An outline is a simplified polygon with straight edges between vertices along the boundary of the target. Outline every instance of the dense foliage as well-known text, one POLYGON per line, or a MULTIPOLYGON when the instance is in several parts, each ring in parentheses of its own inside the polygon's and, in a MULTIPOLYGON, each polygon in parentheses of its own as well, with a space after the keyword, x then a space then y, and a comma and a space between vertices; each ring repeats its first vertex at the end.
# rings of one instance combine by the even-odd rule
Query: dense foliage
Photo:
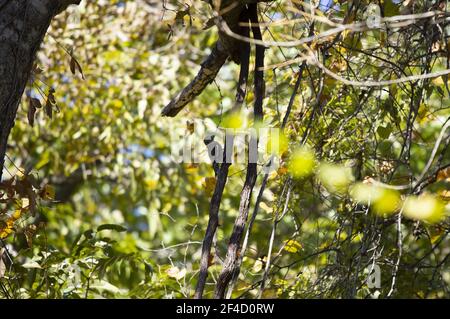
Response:
MULTIPOLYGON (((253 125, 251 110, 256 98, 250 87, 238 122, 233 109, 239 66, 229 61, 211 85, 175 118, 160 117, 161 110, 179 90, 190 82, 217 39, 217 27, 208 25, 213 14, 210 4, 200 0, 170 1, 84 1, 55 18, 42 46, 9 142, 6 171, 0 189, 0 297, 39 298, 169 298, 192 297, 197 280, 203 239, 216 180, 211 163, 176 163, 170 154, 190 136, 225 126, 253 125)), ((379 6, 366 1, 322 1, 314 7, 295 1, 278 0, 259 4, 259 13, 266 49, 264 127, 281 128, 286 113, 287 125, 276 142, 283 145, 276 159, 277 168, 265 176, 261 162, 250 211, 252 215, 261 185, 265 184, 238 278, 231 295, 235 297, 317 298, 380 297, 435 298, 450 297, 449 185, 450 181, 450 92, 448 80, 450 52, 449 5, 444 1, 379 1, 379 6), (378 266, 382 278, 379 287, 372 287, 366 277, 378 266), (399 16, 416 15, 400 20, 399 16)), ((231 164, 220 208, 220 219, 209 267, 209 274, 204 297, 212 297, 238 210, 247 167, 246 163, 231 164)))

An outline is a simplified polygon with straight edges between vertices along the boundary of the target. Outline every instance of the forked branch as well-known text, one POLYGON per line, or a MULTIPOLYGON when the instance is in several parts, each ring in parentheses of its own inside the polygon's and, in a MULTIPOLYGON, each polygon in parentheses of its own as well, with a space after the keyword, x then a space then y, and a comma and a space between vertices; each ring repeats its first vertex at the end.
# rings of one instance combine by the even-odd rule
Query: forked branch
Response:
MULTIPOLYGON (((238 216, 235 221, 232 234, 228 246, 227 253, 222 270, 219 276, 214 297, 219 299, 223 298, 226 290, 231 280, 239 259, 239 250, 247 221, 250 207, 252 194, 257 178, 257 159, 253 155, 255 149, 257 150, 258 139, 257 136, 251 136, 248 159, 247 174, 241 194, 241 198, 238 216)), ((256 127, 263 118, 263 101, 265 93, 263 67, 264 69, 264 46, 256 45, 255 72, 255 81, 254 92, 255 96, 254 111, 254 120, 256 127)), ((257 4, 250 4, 248 7, 253 37, 258 40, 262 40, 262 36, 259 25, 257 13, 257 4)))

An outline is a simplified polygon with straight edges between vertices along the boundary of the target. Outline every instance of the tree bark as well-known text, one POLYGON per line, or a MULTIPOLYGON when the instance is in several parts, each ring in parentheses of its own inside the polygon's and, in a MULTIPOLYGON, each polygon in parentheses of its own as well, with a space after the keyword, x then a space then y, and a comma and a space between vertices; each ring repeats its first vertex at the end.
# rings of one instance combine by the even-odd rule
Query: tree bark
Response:
POLYGON ((82 0, 0 0, 0 181, 1 179, 4 166, 4 162, 7 146, 8 137, 14 124, 18 107, 32 69, 36 53, 54 16, 66 9, 69 4, 79 4, 82 0))
MULTIPOLYGON (((234 272, 236 271, 238 262, 241 243, 248 217, 253 190, 257 179, 257 154, 258 136, 251 136, 249 147, 247 173, 242 192, 238 216, 235 221, 232 234, 229 242, 226 256, 222 270, 217 280, 216 288, 214 297, 218 299, 223 299, 226 290, 234 272)), ((264 116, 263 111, 263 101, 265 93, 264 71, 263 73, 265 51, 264 47, 256 44, 255 60, 254 93, 255 97, 254 110, 254 118, 255 126, 262 122, 264 116)), ((262 36, 258 18, 257 3, 248 4, 249 21, 252 23, 251 28, 255 40, 262 40, 262 36)))

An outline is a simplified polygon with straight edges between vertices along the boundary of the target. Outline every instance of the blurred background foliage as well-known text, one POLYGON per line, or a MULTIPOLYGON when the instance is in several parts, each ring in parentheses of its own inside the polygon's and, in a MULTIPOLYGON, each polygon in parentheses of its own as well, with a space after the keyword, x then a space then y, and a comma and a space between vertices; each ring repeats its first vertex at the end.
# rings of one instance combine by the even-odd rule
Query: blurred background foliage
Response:
MULTIPOLYGON (((2 297, 37 298, 192 298, 198 272, 202 240, 207 224, 209 202, 215 181, 210 163, 178 164, 169 158, 177 135, 181 139, 192 134, 192 122, 199 131, 216 128, 232 106, 239 67, 229 62, 212 84, 176 118, 161 118, 160 109, 192 79, 217 37, 217 29, 204 27, 213 12, 204 1, 113 0, 109 1, 85 1, 56 17, 39 53, 36 68, 26 92, 9 143, 6 180, 25 191, 13 193, 14 203, 1 204, 3 245, 0 277, 2 297), (30 125, 30 103, 35 103, 35 108, 30 125), (45 103, 54 95, 55 103, 45 103)), ((442 129, 449 117, 449 90, 446 76, 382 87, 364 88, 348 86, 322 73, 319 67, 309 66, 303 69, 304 78, 285 132, 289 148, 282 154, 278 169, 270 175, 233 297, 255 297, 266 265, 270 233, 286 201, 285 185, 293 183, 286 213, 277 225, 268 284, 262 296, 288 298, 359 297, 398 297, 425 298, 450 296, 448 199, 449 169, 448 131, 442 129), (373 289, 366 284, 367 268, 375 263, 381 267, 381 287, 373 289), (428 176, 436 177, 419 190, 394 186, 416 184, 428 176), (444 134, 431 167, 426 165, 442 130, 444 134), (308 147, 298 147, 304 139, 308 147)), ((421 27, 414 26, 398 31, 372 31, 345 34, 324 52, 326 67, 344 77, 390 79, 448 68, 448 28, 425 40, 421 27)), ((232 165, 220 211, 220 221, 205 298, 211 296, 239 204, 240 194, 245 177, 245 164, 232 165)), ((298 63, 266 70, 265 125, 279 128, 298 75, 298 63)), ((362 20, 369 1, 360 1, 357 9, 348 1, 322 1, 315 14, 349 23, 362 20)), ((265 40, 291 40, 307 36, 308 29, 303 23, 275 24, 263 30, 265 40)), ((298 17, 291 1, 276 1, 260 9, 264 22, 298 17)), ((383 1, 383 16, 424 11, 431 1, 383 1)), ((267 51, 267 66, 295 59, 302 49, 270 47, 267 51)), ((253 93, 249 92, 245 106, 252 107, 253 93)), ((317 34, 327 26, 317 22, 317 34)))

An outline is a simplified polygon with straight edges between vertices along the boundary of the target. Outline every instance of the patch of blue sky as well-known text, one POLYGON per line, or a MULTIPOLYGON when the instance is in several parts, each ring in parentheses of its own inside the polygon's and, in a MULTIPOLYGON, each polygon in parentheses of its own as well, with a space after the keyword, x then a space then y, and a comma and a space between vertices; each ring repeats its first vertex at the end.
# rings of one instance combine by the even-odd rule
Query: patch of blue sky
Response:
POLYGON ((320 0, 319 7, 320 10, 324 12, 328 11, 333 5, 334 1, 332 0, 320 0))

